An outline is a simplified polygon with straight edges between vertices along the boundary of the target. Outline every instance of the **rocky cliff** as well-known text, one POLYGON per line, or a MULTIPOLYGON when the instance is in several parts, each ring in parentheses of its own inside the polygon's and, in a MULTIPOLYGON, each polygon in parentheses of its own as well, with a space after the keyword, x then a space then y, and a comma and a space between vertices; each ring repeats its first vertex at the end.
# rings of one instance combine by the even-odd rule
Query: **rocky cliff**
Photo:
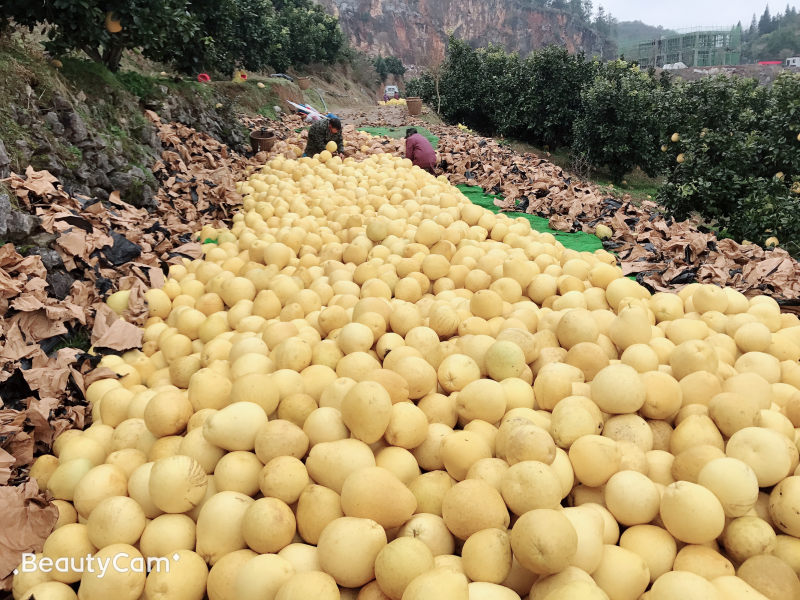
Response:
POLYGON ((425 65, 440 61, 444 55, 449 31, 477 47, 493 43, 501 44, 509 51, 517 51, 524 56, 535 49, 552 44, 566 46, 570 52, 583 52, 613 58, 615 45, 571 15, 555 11, 538 11, 524 5, 521 0, 316 0, 340 18, 343 29, 354 47, 370 54, 394 55, 402 58, 406 64, 425 65))

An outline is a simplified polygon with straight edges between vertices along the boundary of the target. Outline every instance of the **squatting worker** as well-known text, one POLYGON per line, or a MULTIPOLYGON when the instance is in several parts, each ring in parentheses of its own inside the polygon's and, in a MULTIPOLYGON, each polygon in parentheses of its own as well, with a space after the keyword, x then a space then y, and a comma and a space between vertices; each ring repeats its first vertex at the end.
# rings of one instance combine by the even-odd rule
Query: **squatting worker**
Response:
POLYGON ((306 148, 303 156, 311 157, 324 151, 328 142, 333 140, 337 145, 336 153, 343 153, 344 147, 342 132, 342 125, 340 119, 335 117, 327 117, 320 119, 310 126, 308 133, 306 148))
POLYGON ((406 130, 406 148, 405 157, 412 161, 413 165, 416 165, 434 175, 434 170, 437 160, 436 154, 431 143, 425 137, 418 133, 416 128, 411 127, 406 130))

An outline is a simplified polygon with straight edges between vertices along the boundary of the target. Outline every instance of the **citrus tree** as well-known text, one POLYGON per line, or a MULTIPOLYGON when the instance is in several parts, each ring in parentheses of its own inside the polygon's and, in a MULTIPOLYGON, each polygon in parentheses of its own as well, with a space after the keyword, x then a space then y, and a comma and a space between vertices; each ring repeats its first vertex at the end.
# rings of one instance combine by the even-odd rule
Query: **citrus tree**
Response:
POLYGON ((386 82, 389 73, 386 61, 379 53, 379 56, 373 60, 373 64, 378 75, 382 83, 386 82))
MULTIPOLYGON (((491 119, 487 113, 487 106, 483 91, 486 87, 491 85, 491 80, 487 81, 481 55, 487 51, 478 52, 471 48, 467 42, 451 36, 439 83, 441 98, 441 114, 449 121, 464 124, 481 131, 491 131, 493 127, 491 119)), ((493 52, 490 46, 488 52, 493 52)))
POLYGON ((436 105, 436 83, 431 73, 426 72, 412 79, 406 85, 406 92, 409 97, 419 97, 426 103, 436 105))
POLYGON ((594 167, 606 167, 615 183, 621 182, 626 174, 638 166, 651 176, 657 175, 659 164, 658 145, 660 128, 656 115, 655 107, 659 102, 659 82, 650 74, 621 59, 607 64, 583 91, 581 112, 574 124, 573 137, 573 150, 584 154, 594 167))
POLYGON ((650 176, 664 175, 665 180, 658 193, 658 201, 680 220, 698 214, 734 238, 761 241, 774 235, 787 242, 800 237, 800 83, 800 75, 785 72, 768 88, 753 80, 719 75, 692 82, 672 81, 666 72, 659 77, 621 60, 602 65, 556 47, 540 48, 525 59, 492 45, 476 50, 465 42, 451 37, 444 63, 408 83, 407 92, 437 106, 441 98, 441 115, 451 123, 462 123, 485 134, 497 134, 552 147, 569 145, 574 153, 586 157, 593 166, 606 168, 617 184, 637 166, 650 176))
POLYGON ((186 73, 213 72, 228 75, 241 68, 251 71, 262 70, 267 64, 281 70, 290 66, 284 48, 289 42, 288 35, 279 24, 277 14, 270 0, 193 0, 191 6, 193 20, 197 25, 192 36, 177 40, 163 52, 163 59, 172 62, 177 70, 186 73))
POLYGON ((140 48, 146 56, 159 60, 175 43, 190 39, 195 33, 199 25, 189 12, 189 2, 185 0, 120 0, 113 3, 108 20, 121 26, 119 31, 113 32, 114 27, 107 27, 108 2, 96 0, 4 0, 0 5, 0 20, 31 28, 42 25, 46 28, 47 39, 44 43, 46 49, 51 55, 58 56, 73 50, 81 50, 94 61, 104 63, 112 72, 118 69, 123 50, 127 48, 140 48))
POLYGON ((581 109, 582 103, 581 92, 590 82, 599 69, 600 63, 587 61, 583 54, 570 55, 566 48, 552 45, 532 53, 524 60, 511 60, 508 65, 511 82, 506 94, 507 100, 503 106, 503 114, 497 119, 503 134, 542 145, 548 145, 550 149, 571 144, 574 123, 581 109))
POLYGON ((337 58, 343 47, 344 38, 336 18, 325 13, 321 7, 307 0, 193 0, 191 6, 192 17, 198 24, 194 36, 185 40, 176 40, 176 44, 165 54, 179 70, 189 73, 204 71, 215 72, 227 75, 238 69, 257 71, 270 67, 283 72, 291 66, 301 66, 315 62, 331 62, 337 58))
POLYGON ((317 62, 332 63, 339 55, 343 47, 345 40, 337 18, 326 13, 323 7, 308 0, 271 0, 278 15, 278 23, 289 40, 282 47, 286 63, 297 67, 317 62))
MULTIPOLYGON (((475 50, 463 41, 451 36, 445 61, 442 65, 439 86, 442 102, 442 115, 450 121, 462 123, 486 133, 498 134, 554 148, 571 143, 573 125, 581 106, 581 91, 599 69, 599 63, 587 61, 583 54, 571 55, 563 47, 551 46, 532 52, 527 58, 522 58, 516 53, 509 54, 500 46, 489 44, 486 48, 475 50)), ((428 102, 432 102, 435 89, 435 79, 430 72, 409 83, 409 93, 418 95, 428 102)))
POLYGON ((401 59, 397 57, 393 56, 388 56, 385 60, 386 65, 388 72, 397 76, 402 77, 405 73, 407 69, 405 67, 401 59))
POLYGON ((665 183, 659 191, 658 200, 680 219, 697 212, 734 238, 761 241, 773 235, 794 240, 800 232, 799 200, 797 179, 800 172, 800 76, 786 72, 778 76, 771 89, 761 86, 754 80, 721 76, 673 86, 669 103, 670 109, 686 116, 684 122, 675 125, 675 132, 664 139, 664 154, 668 157, 665 183))
POLYGON ((476 55, 480 61, 481 69, 474 93, 487 118, 488 123, 472 122, 484 131, 506 136, 514 135, 520 139, 525 139, 523 132, 514 132, 517 121, 515 117, 523 113, 514 110, 519 100, 520 94, 525 87, 524 62, 517 53, 507 54, 502 46, 491 44, 484 49, 477 50, 476 55))
POLYGON ((227 75, 240 68, 256 72, 268 66, 281 70, 314 62, 333 62, 341 54, 344 38, 337 19, 309 0, 163 0, 120 0, 112 4, 95 0, 4 0, 0 5, 0 25, 11 23, 31 28, 43 25, 47 33, 45 48, 54 57, 76 50, 82 51, 93 60, 104 63, 111 71, 116 71, 125 48, 138 48, 146 58, 171 63, 181 72, 196 74, 203 71, 216 72, 227 75))

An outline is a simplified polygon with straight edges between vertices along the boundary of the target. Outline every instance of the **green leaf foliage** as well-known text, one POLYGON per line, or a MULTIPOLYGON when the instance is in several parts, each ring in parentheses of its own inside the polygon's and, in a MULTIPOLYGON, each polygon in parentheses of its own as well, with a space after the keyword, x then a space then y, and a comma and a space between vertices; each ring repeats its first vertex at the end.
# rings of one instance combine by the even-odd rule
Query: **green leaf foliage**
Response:
POLYGON ((375 69, 379 76, 381 80, 381 82, 385 82, 388 76, 389 72, 387 64, 385 59, 380 54, 373 62, 375 69))
POLYGON ((385 60, 386 67, 388 72, 397 76, 402 77, 407 70, 403 64, 401 59, 397 57, 393 56, 388 56, 385 60))
POLYGON ((753 80, 721 76, 674 85, 670 98, 670 109, 686 117, 675 123, 675 133, 679 133, 679 142, 672 142, 670 137, 663 138, 667 159, 666 182, 659 191, 658 200, 680 219, 696 212, 715 222, 735 238, 761 242, 773 235, 783 240, 797 239, 800 232, 799 196, 797 182, 800 176, 800 75, 783 72, 770 88, 760 86, 753 80), (677 163, 678 154, 683 154, 684 162, 677 163))
POLYGON ((164 59, 171 61, 178 71, 191 74, 203 72, 219 73, 229 76, 238 68, 254 71, 259 70, 270 64, 281 71, 290 65, 282 48, 288 41, 288 36, 279 25, 277 15, 270 0, 193 0, 191 7, 193 20, 197 23, 195 34, 188 38, 177 40, 164 55, 164 59))
POLYGON ((50 55, 59 56, 80 49, 96 62, 103 62, 112 72, 117 70, 122 51, 127 48, 139 48, 146 58, 172 63, 177 71, 194 75, 203 71, 228 75, 239 68, 257 72, 269 66, 280 71, 317 62, 331 63, 339 57, 344 47, 344 38, 337 19, 309 0, 154 0, 120 0, 111 5, 97 0, 8 0, 0 3, 0 24, 11 22, 31 28, 46 24, 48 38, 44 45, 50 55), (117 33, 108 32, 105 23, 106 6, 112 6, 114 19, 119 20, 123 29, 117 33))
POLYGON ((605 166, 615 183, 621 182, 626 174, 638 166, 649 175, 656 176, 661 165, 658 147, 660 124, 656 107, 663 101, 664 95, 658 81, 651 74, 618 59, 605 65, 591 83, 582 91, 582 108, 573 128, 573 150, 586 155, 593 166, 605 166))
POLYGON ((323 8, 309 0, 272 0, 278 13, 278 22, 284 32, 289 36, 283 47, 287 62, 295 67, 317 62, 330 63, 336 60, 344 44, 344 36, 339 26, 338 19, 324 12, 323 8))
POLYGON ((433 104, 436 95, 435 82, 433 76, 428 72, 422 74, 418 77, 414 78, 406 84, 406 93, 408 97, 417 97, 421 98, 425 101, 433 104))
MULTIPOLYGON (((524 59, 517 54, 508 54, 499 46, 490 45, 484 49, 474 50, 464 41, 451 37, 446 58, 441 70, 440 93, 442 97, 442 116, 452 122, 462 123, 474 129, 553 147, 571 144, 573 123, 581 106, 581 90, 592 79, 599 68, 599 63, 587 61, 583 55, 570 55, 565 48, 552 46, 536 51, 524 59)), ((416 95, 432 103, 436 95, 434 78, 429 73, 408 83, 408 95, 416 95)))
POLYGON ((780 60, 800 54, 800 16, 794 8, 787 6, 785 12, 771 16, 768 5, 758 21, 754 13, 750 28, 743 30, 743 44, 741 55, 743 63, 752 63, 764 60, 780 60))
POLYGON ((0 21, 11 21, 30 28, 47 23, 47 40, 43 43, 50 55, 59 56, 74 50, 82 50, 94 60, 105 63, 113 72, 118 69, 122 51, 127 48, 141 48, 144 55, 159 60, 176 41, 187 39, 196 33, 198 25, 188 11, 189 3, 185 0, 120 0, 113 4, 114 19, 119 20, 123 28, 119 33, 111 33, 106 29, 105 18, 108 3, 97 0, 6 0, 0 4, 0 21))

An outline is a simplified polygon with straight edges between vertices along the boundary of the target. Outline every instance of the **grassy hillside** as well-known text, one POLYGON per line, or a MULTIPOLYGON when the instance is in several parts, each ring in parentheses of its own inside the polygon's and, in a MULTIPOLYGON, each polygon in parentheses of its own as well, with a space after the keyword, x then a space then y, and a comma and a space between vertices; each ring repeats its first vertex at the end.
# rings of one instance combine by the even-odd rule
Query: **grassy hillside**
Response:
POLYGON ((671 35, 675 33, 673 30, 666 29, 660 26, 652 26, 639 21, 623 21, 617 23, 616 31, 617 33, 617 42, 620 47, 628 43, 643 40, 658 38, 662 36, 671 35))

